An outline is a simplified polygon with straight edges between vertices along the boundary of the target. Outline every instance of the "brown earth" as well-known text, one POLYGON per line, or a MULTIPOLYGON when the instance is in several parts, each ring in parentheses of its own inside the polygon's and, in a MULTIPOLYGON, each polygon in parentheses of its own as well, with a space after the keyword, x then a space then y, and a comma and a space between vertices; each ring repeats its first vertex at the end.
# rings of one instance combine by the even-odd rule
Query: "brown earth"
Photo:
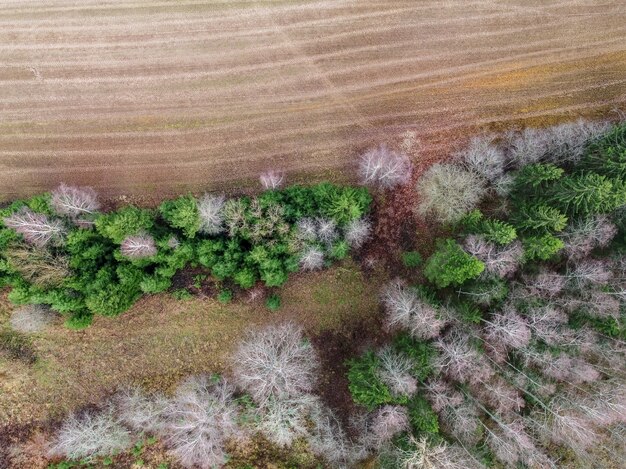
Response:
POLYGON ((288 169, 292 180, 349 179, 354 155, 365 146, 412 130, 422 142, 422 159, 440 157, 451 142, 479 129, 523 123, 544 124, 581 115, 598 115, 623 106, 626 101, 626 6, 622 0, 469 0, 301 1, 201 1, 123 0, 114 2, 54 0, 43 2, 0 0, 0 200, 42 191, 62 182, 92 185, 107 196, 131 194, 157 198, 184 190, 223 189, 252 180, 262 170, 272 166, 288 169))

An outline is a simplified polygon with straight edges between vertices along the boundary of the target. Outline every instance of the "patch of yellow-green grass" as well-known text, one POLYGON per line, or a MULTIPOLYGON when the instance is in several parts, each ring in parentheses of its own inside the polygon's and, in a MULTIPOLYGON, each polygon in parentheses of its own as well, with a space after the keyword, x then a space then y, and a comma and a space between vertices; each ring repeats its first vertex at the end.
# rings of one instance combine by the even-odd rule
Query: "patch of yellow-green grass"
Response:
MULTIPOLYGON (((238 299, 225 306, 212 299, 175 300, 169 293, 144 297, 129 311, 116 318, 96 317, 92 325, 81 332, 65 329, 61 320, 47 330, 34 336, 32 341, 39 361, 30 366, 10 360, 0 361, 0 420, 7 422, 25 422, 57 416, 81 406, 100 402, 122 385, 136 384, 152 390, 170 392, 184 376, 200 373, 228 373, 229 355, 249 329, 276 322, 293 321, 304 326, 308 334, 314 335, 329 329, 340 333, 351 325, 376 318, 378 308, 376 279, 366 279, 355 264, 347 263, 315 274, 295 275, 280 292, 282 307, 276 312, 269 311, 262 302, 251 304, 238 299)), ((3 304, 2 323, 8 319, 7 305, 3 304)))

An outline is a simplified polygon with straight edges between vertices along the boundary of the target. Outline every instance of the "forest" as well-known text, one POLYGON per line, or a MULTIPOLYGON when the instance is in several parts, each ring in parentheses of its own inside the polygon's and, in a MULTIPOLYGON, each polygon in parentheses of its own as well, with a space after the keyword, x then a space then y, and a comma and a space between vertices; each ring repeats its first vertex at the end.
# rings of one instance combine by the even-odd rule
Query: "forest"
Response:
POLYGON ((329 375, 322 344, 294 317, 251 328, 233 346, 223 374, 212 370, 184 377, 175 389, 149 389, 123 382, 102 401, 77 409, 7 443, 4 457, 15 467, 103 467, 208 468, 221 467, 458 469, 463 468, 617 468, 624 462, 626 429, 625 356, 626 322, 626 122, 580 120, 544 128, 529 127, 504 133, 478 135, 443 161, 420 168, 399 147, 379 145, 361 153, 355 161, 360 184, 286 185, 287 175, 275 169, 262 174, 260 194, 230 197, 225 194, 182 195, 149 209, 132 205, 110 206, 90 188, 62 184, 50 192, 8 204, 0 212, 0 281, 14 310, 0 330, 0 352, 10 360, 22 360, 35 367, 39 358, 30 345, 31 338, 63 323, 70 333, 81 334, 102 316, 124 323, 128 310, 144 296, 169 295, 182 302, 193 293, 180 280, 192 274, 196 284, 210 284, 211 297, 224 306, 258 297, 272 314, 279 314, 285 284, 352 263, 378 282, 376 317, 366 334, 352 333, 352 351, 338 366, 343 376, 329 375), (329 391, 347 395, 350 402, 340 409, 328 397, 329 391), (393 229, 403 230, 403 242, 391 239, 393 229), (410 224, 398 219, 409 212, 410 224))

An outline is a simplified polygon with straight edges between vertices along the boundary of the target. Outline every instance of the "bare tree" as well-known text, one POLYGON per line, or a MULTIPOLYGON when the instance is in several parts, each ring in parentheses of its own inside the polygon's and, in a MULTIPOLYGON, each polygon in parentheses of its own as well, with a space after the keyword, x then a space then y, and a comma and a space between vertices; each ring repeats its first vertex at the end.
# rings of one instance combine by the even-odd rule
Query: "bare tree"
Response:
POLYGON ((417 381, 412 375, 413 369, 415 365, 413 361, 405 355, 396 352, 388 347, 384 347, 378 354, 380 361, 380 368, 378 372, 380 378, 389 388, 392 393, 396 396, 412 396, 417 390, 417 381))
POLYGON ((268 170, 260 175, 260 181, 262 185, 265 190, 274 190, 279 188, 284 184, 285 175, 283 171, 268 170))
POLYGON ((300 437, 307 436, 309 432, 308 425, 308 418, 314 406, 318 405, 317 399, 313 396, 309 394, 296 395, 298 396, 279 399, 270 399, 265 406, 260 409, 257 414, 258 418, 256 428, 275 444, 282 447, 290 446, 296 438, 300 437))
POLYGON ((386 405, 378 409, 373 415, 368 425, 367 431, 364 438, 366 446, 376 449, 380 449, 384 444, 389 442, 398 433, 408 430, 409 426, 409 420, 406 408, 399 406, 386 405))
POLYGON ((165 423, 165 418, 166 410, 169 404, 168 400, 162 395, 158 394, 152 395, 146 395, 139 387, 126 387, 121 390, 115 395, 114 400, 115 408, 122 423, 123 423, 133 430, 139 432, 145 432, 157 434, 162 430, 165 423))
POLYGON ((361 218, 350 221, 345 229, 345 239, 351 248, 360 248, 370 237, 372 228, 369 220, 362 218, 361 218))
POLYGON ((446 406, 439 414, 443 428, 450 434, 464 444, 475 445, 481 440, 481 434, 480 413, 477 407, 470 402, 466 401, 459 405, 453 406, 446 406))
POLYGON ((524 286, 528 288, 531 294, 539 296, 548 299, 555 297, 565 288, 567 280, 565 276, 561 275, 556 272, 547 270, 541 270, 538 274, 533 277, 524 277, 524 286))
POLYGON ((16 310, 12 313, 9 321, 12 328, 18 332, 29 333, 33 333, 40 332, 53 322, 59 316, 48 307, 43 305, 26 305, 16 310))
POLYGON ((449 164, 435 164, 429 168, 419 180, 417 186, 420 198, 419 213, 426 215, 433 215, 440 223, 451 223, 458 222, 462 217, 476 206, 486 193, 486 182, 482 177, 471 171, 466 170, 457 165, 449 164))
POLYGON ((504 350, 525 348, 530 342, 531 336, 531 332, 526 320, 520 316, 510 306, 503 311, 492 315, 491 320, 487 322, 485 333, 485 339, 489 346, 496 348, 503 348, 504 350))
POLYGON ((468 147, 462 151, 455 154, 455 157, 462 162, 472 171, 489 181, 493 181, 497 180, 503 175, 506 165, 506 159, 503 151, 495 142, 495 136, 491 135, 482 135, 484 136, 474 137, 470 140, 468 147))
POLYGON ((336 223, 333 219, 325 218, 320 217, 316 219, 317 231, 317 237, 321 242, 329 244, 333 242, 338 236, 336 223))
POLYGON ((450 378, 459 382, 475 384, 487 381, 493 376, 494 371, 489 365, 486 360, 475 347, 471 344, 469 336, 456 330, 452 330, 443 337, 438 339, 435 343, 436 347, 440 352, 434 363, 436 368, 450 378))
POLYGON ((607 263, 601 260, 589 259, 585 259, 576 263, 573 268, 568 268, 566 274, 568 281, 571 282, 574 288, 581 290, 590 286, 591 285, 606 285, 612 277, 612 274, 607 263))
POLYGON ((525 402, 518 390, 502 378, 496 374, 491 380, 471 388, 473 395, 485 405, 493 410, 500 415, 518 413, 524 408, 525 402))
POLYGON ((604 215, 599 215, 594 217, 581 220, 567 227, 560 236, 565 245, 564 252, 571 259, 578 259, 586 257, 590 254, 593 249, 606 247, 617 234, 617 227, 604 215))
POLYGON ((546 344, 552 346, 559 345, 564 334, 563 327, 568 323, 568 316, 562 311, 551 306, 543 306, 541 307, 531 307, 526 315, 528 325, 535 337, 541 340, 546 344))
POLYGON ((66 231, 61 220, 50 219, 46 215, 34 212, 26 207, 23 208, 2 220, 8 228, 12 228, 23 236, 25 241, 38 247, 43 247, 52 244, 60 244, 66 231))
POLYGON ((258 404, 262 406, 266 405, 270 399, 283 399, 309 393, 315 386, 319 361, 316 353, 309 342, 304 339, 301 329, 292 324, 288 323, 280 326, 271 326, 259 331, 253 332, 242 344, 232 358, 233 372, 236 381, 244 390, 248 391, 258 404))
POLYGON ((385 320, 386 326, 390 329, 402 329, 407 330, 415 337, 421 339, 430 339, 438 336, 446 323, 437 308, 420 299, 415 292, 415 291, 407 287, 400 280, 396 280, 389 283, 383 290, 382 299, 384 305, 387 313, 385 320))
POLYGON ((151 257, 157 254, 157 250, 154 239, 152 236, 146 233, 139 233, 141 234, 126 237, 121 243, 120 248, 122 255, 132 259, 138 259, 151 257))
POLYGON ((306 271, 317 270, 321 269, 324 265, 324 253, 318 248, 314 246, 310 246, 304 250, 300 257, 300 267, 306 271))
POLYGON ((408 450, 400 450, 401 454, 401 467, 405 469, 468 469, 466 468, 481 469, 485 467, 482 464, 473 458, 462 449, 449 445, 444 442, 435 445, 430 443, 425 436, 418 440, 411 434, 408 439, 412 447, 408 450))
POLYGON ((175 250, 176 249, 180 246, 180 242, 176 236, 172 235, 167 241, 167 246, 170 248, 175 250))
POLYGON ((298 220, 296 227, 296 231, 297 237, 303 241, 308 242, 313 242, 317 240, 317 225, 315 220, 309 217, 305 217, 298 220))
POLYGON ((451 384, 442 379, 432 379, 425 383, 426 396, 435 412, 440 412, 447 407, 458 407, 463 403, 464 399, 461 393, 454 388, 451 384))
POLYGON ((206 193, 203 197, 199 199, 197 204, 200 221, 200 226, 199 231, 210 236, 220 234, 224 229, 224 211, 225 199, 224 195, 215 195, 206 193))
POLYGON ((114 414, 112 407, 100 412, 83 413, 83 415, 71 414, 64 421, 50 450, 50 455, 60 455, 70 459, 78 459, 95 456, 102 456, 111 455, 129 448, 133 441, 130 432, 122 426, 114 414))
POLYGON ((405 184, 410 180, 412 168, 411 162, 406 154, 393 151, 383 144, 377 148, 371 149, 362 154, 359 159, 359 173, 362 183, 368 185, 376 186, 386 189, 391 189, 399 185, 405 184))
POLYGON ((91 215, 98 211, 100 207, 96 191, 89 187, 82 187, 68 186, 62 183, 60 186, 51 192, 51 205, 57 214, 70 217, 72 220, 87 215, 91 215))
POLYGON ((239 411, 233 396, 234 389, 224 382, 219 382, 207 376, 198 376, 190 378, 180 386, 175 396, 165 412, 167 418, 162 430, 166 442, 172 453, 184 467, 208 469, 223 465, 226 461, 225 444, 228 439, 236 437, 241 434, 238 424, 239 411))
POLYGON ((466 251, 481 260, 485 265, 485 272, 501 277, 505 277, 512 276, 517 270, 521 262, 523 255, 523 247, 519 241, 515 241, 504 246, 499 246, 486 240, 481 235, 467 235, 463 245, 466 251))

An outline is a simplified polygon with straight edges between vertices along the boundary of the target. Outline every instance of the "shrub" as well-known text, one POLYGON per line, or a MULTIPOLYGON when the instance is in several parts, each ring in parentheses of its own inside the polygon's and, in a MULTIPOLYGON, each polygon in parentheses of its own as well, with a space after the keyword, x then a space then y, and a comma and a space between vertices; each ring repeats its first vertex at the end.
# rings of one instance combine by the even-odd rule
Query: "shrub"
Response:
POLYGON ((459 285, 470 279, 478 277, 483 272, 485 265, 479 260, 467 253, 454 240, 448 239, 439 245, 438 250, 428 259, 424 268, 424 274, 428 280, 436 285, 440 288, 444 288, 450 285, 459 285))
POLYGON ((412 376, 420 381, 424 381, 433 371, 433 361, 436 355, 436 351, 431 342, 418 340, 405 333, 400 333, 394 340, 393 345, 393 349, 399 353, 407 357, 413 365, 411 372, 412 376))
POLYGON ((227 440, 239 435, 240 431, 237 424, 239 412, 233 396, 234 389, 226 383, 206 376, 191 377, 180 386, 173 400, 165 411, 166 419, 162 429, 166 442, 172 453, 184 467, 190 468, 197 467, 208 469, 223 465, 227 460, 224 447, 227 440))
POLYGON ((96 193, 91 187, 80 187, 68 186, 62 183, 58 188, 52 191, 51 196, 50 204, 57 214, 68 217, 74 220, 91 216, 99 210, 100 206, 96 193))
POLYGON ((122 426, 110 408, 98 413, 93 412, 80 415, 72 414, 63 422, 56 439, 51 449, 51 454, 64 456, 71 459, 78 459, 95 456, 103 456, 112 455, 130 448, 132 444, 132 438, 130 432, 122 426))
POLYGON ((330 254, 333 259, 341 260, 346 258, 349 252, 349 247, 346 241, 341 240, 334 243, 331 247, 330 254))
POLYGON ((61 221, 52 219, 43 214, 34 212, 26 207, 23 208, 8 216, 3 219, 4 225, 14 230, 23 236, 24 240, 28 243, 38 247, 61 244, 66 231, 61 221))
POLYGON ((121 422, 136 432, 158 434, 162 429, 164 424, 165 412, 169 403, 167 399, 161 395, 148 396, 139 387, 127 387, 118 392, 114 398, 115 408, 121 422))
POLYGON ((220 233, 224 230, 223 209, 226 198, 222 195, 217 195, 205 194, 197 203, 198 214, 200 221, 199 232, 212 236, 220 233))
POLYGON ((232 300, 233 296, 233 292, 227 289, 222 289, 219 293, 217 297, 218 301, 223 304, 227 304, 228 303, 232 300))
POLYGON ((258 413, 256 427, 262 433, 273 443, 281 447, 290 446, 296 438, 308 435, 308 423, 307 419, 313 407, 318 405, 316 398, 311 395, 306 394, 304 395, 283 399, 270 399, 266 405, 258 413))
POLYGON ((455 165, 447 164, 434 164, 418 181, 417 188, 420 198, 419 213, 433 215, 440 223, 456 223, 467 213, 477 205, 485 194, 486 188, 485 180, 474 173, 455 165))
POLYGON ((93 315, 87 314, 83 314, 79 315, 74 315, 67 319, 64 323, 65 327, 71 330, 75 330, 75 331, 84 329, 89 326, 90 326, 93 320, 93 315))
POLYGON ((353 399, 357 403, 362 405, 371 410, 380 405, 395 402, 389 389, 385 383, 379 378, 380 360, 374 352, 368 351, 359 358, 349 360, 347 363, 349 369, 347 375, 349 383, 349 389, 353 399))
POLYGON ((274 311, 280 308, 281 304, 281 301, 280 297, 276 294, 271 294, 267 299, 265 303, 266 307, 271 310, 274 311))
POLYGON ((53 255, 48 249, 20 245, 7 249, 5 254, 10 267, 19 273, 23 279, 38 287, 49 288, 58 286, 70 275, 70 271, 67 258, 59 255, 53 255))
POLYGON ((316 270, 321 269, 324 265, 324 255, 322 251, 317 247, 311 246, 305 250, 302 254, 300 258, 300 265, 303 270, 316 270))
POLYGON ((42 305, 28 305, 20 308, 13 312, 10 318, 10 324, 13 329, 19 332, 27 333, 40 332, 55 320, 57 316, 50 308, 42 305))
POLYGON ((190 195, 186 195, 173 200, 168 200, 164 202, 159 206, 159 210, 164 219, 172 226, 176 228, 181 229, 185 236, 192 239, 200 229, 201 223, 196 199, 190 195))
POLYGON ((404 407, 386 405, 377 410, 372 417, 368 427, 368 432, 366 436, 367 445, 376 449, 380 449, 385 444, 391 441, 393 437, 399 433, 406 431, 409 427, 409 421, 407 411, 404 407))
POLYGON ((410 180, 412 167, 409 158, 405 154, 396 152, 381 144, 378 148, 371 149, 362 154, 359 159, 359 173, 363 184, 372 185, 386 189, 390 189, 400 185, 405 184, 410 180))
POLYGON ((405 267, 410 268, 414 268, 419 266, 422 262, 422 258, 419 252, 415 251, 407 251, 402 253, 402 262, 405 267))
POLYGON ((251 333, 238 349, 232 357, 233 373, 236 382, 253 397, 258 404, 263 406, 271 399, 280 399, 298 396, 311 391, 315 385, 317 377, 316 373, 319 366, 319 360, 310 343, 304 340, 301 329, 288 323, 280 326, 271 326, 259 331, 251 333))
POLYGON ((9 358, 23 361, 28 364, 33 364, 37 359, 37 357, 30 341, 25 335, 17 331, 6 328, 0 328, 0 353, 2 353, 9 358))

